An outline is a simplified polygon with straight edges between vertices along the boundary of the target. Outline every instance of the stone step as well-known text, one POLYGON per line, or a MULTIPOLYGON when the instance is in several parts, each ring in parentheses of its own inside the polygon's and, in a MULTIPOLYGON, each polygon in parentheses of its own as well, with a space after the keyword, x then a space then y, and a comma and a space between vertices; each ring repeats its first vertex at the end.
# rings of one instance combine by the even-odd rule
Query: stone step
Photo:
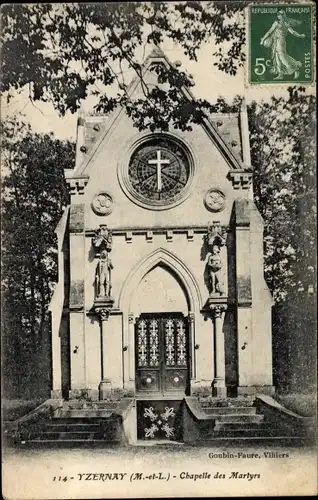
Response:
POLYGON ((250 431, 258 430, 261 428, 263 429, 262 423, 261 421, 257 422, 246 422, 246 423, 238 421, 236 422, 227 422, 215 421, 214 431, 223 431, 227 432, 230 431, 236 432, 237 431, 252 430, 250 431))
POLYGON ((217 420, 216 423, 222 422, 230 424, 233 423, 237 423, 237 422, 246 424, 253 423, 260 423, 264 420, 264 416, 260 414, 252 414, 248 415, 244 414, 221 414, 217 416, 217 420))
POLYGON ((256 412, 256 407, 251 407, 253 406, 247 407, 242 407, 236 406, 238 407, 218 407, 202 408, 202 409, 206 414, 211 415, 234 415, 238 414, 243 415, 254 415, 256 412))
POLYGON ((39 437, 38 439, 33 439, 26 441, 22 442, 23 445, 29 445, 32 447, 37 447, 41 448, 54 447, 58 448, 59 447, 67 448, 78 447, 95 448, 96 446, 107 447, 118 446, 122 442, 118 439, 109 441, 102 439, 89 439, 91 440, 83 439, 78 439, 74 440, 66 439, 58 439, 60 440, 52 439, 47 439, 39 437))
MULTIPOLYGON (((275 437, 265 436, 242 436, 236 437, 222 436, 210 438, 205 438, 196 442, 196 446, 204 448, 212 449, 217 446, 221 446, 227 449, 232 446, 237 448, 244 447, 249 450, 254 444, 258 446, 262 445, 266 446, 266 450, 272 447, 293 447, 298 448, 304 446, 312 446, 312 439, 305 438, 300 436, 288 436, 280 435, 275 437)), ((52 448, 61 448, 65 449, 74 448, 85 448, 94 449, 98 447, 103 448, 116 448, 120 445, 120 441, 107 441, 99 439, 89 440, 60 440, 35 439, 26 441, 21 444, 25 447, 43 449, 52 448)), ((163 441, 162 444, 166 447, 168 446, 175 447, 176 443, 172 442, 167 443, 163 441)), ((148 441, 141 444, 142 446, 147 445, 153 445, 148 441)))
POLYGON ((217 437, 226 437, 230 438, 237 437, 249 437, 247 436, 254 437, 252 436, 259 437, 265 437, 272 436, 272 435, 265 433, 263 429, 259 428, 255 428, 241 427, 239 428, 233 429, 215 428, 213 432, 209 433, 208 437, 210 438, 217 437))
POLYGON ((66 424, 75 425, 79 424, 84 425, 97 425, 104 422, 115 422, 115 419, 112 418, 108 419, 101 417, 96 418, 86 417, 55 417, 48 421, 49 426, 50 425, 55 425, 66 424))
POLYGON ((286 436, 281 434, 276 436, 253 435, 229 436, 230 435, 222 436, 221 435, 210 437, 206 437, 196 441, 196 446, 209 447, 218 445, 223 446, 226 444, 226 449, 232 446, 238 447, 241 446, 246 446, 249 450, 253 442, 258 445, 265 444, 268 450, 271 446, 280 447, 295 446, 295 447, 312 445, 312 440, 309 439, 302 436, 286 436))
POLYGON ((58 422, 50 423, 46 425, 46 430, 49 432, 66 432, 70 431, 75 432, 77 431, 82 432, 98 432, 101 427, 99 423, 77 423, 69 422, 69 421, 65 423, 58 422))
MULTIPOLYGON (((208 430, 207 434, 210 436, 233 436, 231 437, 240 436, 246 436, 250 435, 254 436, 273 437, 280 436, 284 433, 284 429, 278 426, 268 425, 264 423, 255 424, 242 424, 237 422, 230 424, 224 422, 216 424, 213 430, 208 430)), ((298 437, 302 434, 297 434, 298 437)))
POLYGON ((235 422, 220 421, 211 419, 210 421, 203 421, 198 424, 199 439, 212 439, 215 437, 223 437, 258 436, 265 436, 281 435, 282 429, 271 426, 266 426, 263 421, 253 422, 243 422, 239 421, 235 422))
POLYGON ((77 431, 57 432, 46 431, 42 432, 36 440, 73 440, 89 440, 103 439, 103 436, 101 432, 81 432, 77 431))
POLYGON ((80 409, 76 410, 76 409, 60 409, 55 412, 54 417, 57 418, 108 418, 113 415, 113 411, 108 409, 80 409))
POLYGON ((109 401, 105 402, 101 401, 97 401, 93 403, 86 403, 75 401, 69 401, 63 403, 63 409, 66 410, 106 410, 112 410, 117 408, 119 403, 117 402, 119 401, 109 401))

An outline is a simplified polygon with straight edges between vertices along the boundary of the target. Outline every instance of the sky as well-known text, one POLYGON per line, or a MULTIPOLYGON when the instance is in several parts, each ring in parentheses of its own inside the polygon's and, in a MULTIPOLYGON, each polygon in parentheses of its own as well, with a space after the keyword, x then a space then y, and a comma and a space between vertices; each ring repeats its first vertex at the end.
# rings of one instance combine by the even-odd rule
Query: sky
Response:
MULTIPOLYGON (((218 70, 213 64, 214 60, 212 54, 216 50, 212 42, 203 46, 198 54, 198 62, 191 61, 183 53, 182 49, 178 48, 172 41, 168 40, 160 46, 171 62, 178 60, 182 63, 181 69, 187 70, 194 77, 195 85, 192 90, 195 97, 206 99, 211 102, 215 102, 219 96, 231 100, 236 94, 245 95, 246 101, 257 100, 269 100, 272 95, 278 96, 287 95, 286 86, 274 86, 258 85, 250 87, 245 84, 245 68, 240 68, 236 76, 232 76, 218 70)), ((25 115, 25 121, 29 122, 34 132, 41 133, 53 132, 58 139, 68 139, 75 140, 77 115, 68 113, 62 119, 50 103, 42 103, 38 101, 32 104, 28 97, 28 90, 24 90, 20 95, 16 95, 9 104, 2 100, 1 109, 3 118, 21 112, 25 115)), ((92 98, 87 98, 82 104, 82 110, 87 111, 92 110, 94 102, 92 98)), ((134 71, 126 76, 126 82, 134 77, 134 71)))

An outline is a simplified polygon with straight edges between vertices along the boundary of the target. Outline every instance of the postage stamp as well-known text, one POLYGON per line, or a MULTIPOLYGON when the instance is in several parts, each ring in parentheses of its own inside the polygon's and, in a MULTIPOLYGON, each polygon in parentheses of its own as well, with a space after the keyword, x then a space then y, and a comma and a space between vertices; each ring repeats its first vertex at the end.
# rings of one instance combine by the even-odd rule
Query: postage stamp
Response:
POLYGON ((292 83, 296 84, 301 83, 313 83, 314 68, 313 47, 313 19, 312 4, 257 4, 249 6, 248 37, 249 48, 248 77, 250 84, 292 83))

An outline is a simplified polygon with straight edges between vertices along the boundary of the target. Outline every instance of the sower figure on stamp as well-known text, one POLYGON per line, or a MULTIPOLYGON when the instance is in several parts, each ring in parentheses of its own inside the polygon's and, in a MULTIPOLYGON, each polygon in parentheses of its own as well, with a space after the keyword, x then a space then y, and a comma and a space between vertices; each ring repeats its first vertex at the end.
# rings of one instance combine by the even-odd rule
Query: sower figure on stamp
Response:
POLYGON ((299 33, 292 27, 301 24, 301 21, 293 19, 287 17, 285 11, 280 10, 277 16, 277 20, 273 23, 271 27, 261 40, 260 43, 267 48, 271 49, 272 59, 272 67, 271 72, 277 75, 274 79, 279 80, 283 79, 284 75, 290 75, 294 74, 294 78, 297 79, 299 75, 299 70, 302 65, 301 61, 298 61, 289 55, 286 50, 286 38, 288 33, 289 33, 296 37, 301 38, 305 37, 305 33, 299 33))
POLYGON ((212 253, 208 257, 207 265, 209 274, 210 294, 218 293, 222 294, 224 290, 222 278, 222 267, 223 267, 220 254, 220 249, 217 245, 213 245, 212 249, 212 253))
POLYGON ((95 280, 96 288, 96 297, 109 297, 111 293, 111 271, 113 267, 109 253, 105 250, 102 250, 99 261, 96 268, 95 280))

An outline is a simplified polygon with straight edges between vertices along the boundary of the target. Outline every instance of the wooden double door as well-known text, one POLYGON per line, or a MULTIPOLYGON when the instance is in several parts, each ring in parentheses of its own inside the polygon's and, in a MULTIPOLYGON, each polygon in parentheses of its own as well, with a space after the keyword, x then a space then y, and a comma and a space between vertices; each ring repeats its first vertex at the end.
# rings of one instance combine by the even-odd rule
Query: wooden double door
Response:
POLYGON ((136 386, 137 394, 152 395, 175 396, 189 393, 190 375, 190 362, 189 355, 190 351, 189 340, 189 325, 188 318, 181 313, 143 313, 137 318, 135 326, 135 338, 136 380, 136 386))

